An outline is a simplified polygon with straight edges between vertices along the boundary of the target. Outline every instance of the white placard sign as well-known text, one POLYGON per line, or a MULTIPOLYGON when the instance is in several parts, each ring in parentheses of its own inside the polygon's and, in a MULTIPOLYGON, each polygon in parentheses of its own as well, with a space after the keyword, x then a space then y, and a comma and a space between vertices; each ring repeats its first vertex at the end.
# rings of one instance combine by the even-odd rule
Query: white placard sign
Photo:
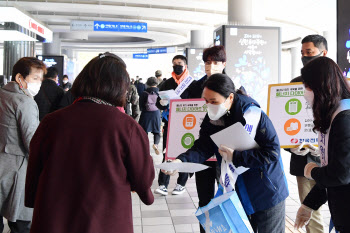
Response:
POLYGON ((289 83, 285 84, 275 84, 269 85, 268 101, 267 114, 271 120, 279 137, 281 148, 293 148, 299 145, 303 142, 310 143, 316 145, 318 144, 317 134, 313 132, 313 126, 314 128, 312 110, 304 98, 304 85, 301 83, 289 83))
POLYGON ((170 110, 168 128, 166 159, 174 159, 182 153, 185 152, 193 146, 194 142, 199 136, 200 126, 207 112, 207 106, 203 99, 180 99, 178 100, 170 100, 170 110))

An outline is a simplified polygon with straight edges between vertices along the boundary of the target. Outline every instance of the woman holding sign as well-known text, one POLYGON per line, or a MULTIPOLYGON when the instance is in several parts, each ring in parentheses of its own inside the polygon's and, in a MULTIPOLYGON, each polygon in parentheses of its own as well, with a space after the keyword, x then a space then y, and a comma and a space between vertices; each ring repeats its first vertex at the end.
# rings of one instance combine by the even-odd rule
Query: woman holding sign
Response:
MULTIPOLYGON (((250 169, 238 176, 236 184, 232 184, 237 192, 245 211, 248 216, 254 232, 265 233, 280 233, 285 231, 285 205, 284 201, 288 195, 288 190, 282 163, 280 156, 280 147, 277 135, 272 123, 265 113, 261 111, 258 103, 250 97, 236 93, 234 84, 230 78, 224 74, 214 74, 205 82, 202 96, 206 101, 208 108, 208 113, 205 117, 201 126, 200 135, 190 150, 178 156, 174 162, 187 162, 202 163, 215 153, 220 164, 223 159, 228 162, 232 162, 235 167, 245 167, 250 169), (251 135, 259 146, 259 148, 242 151, 236 151, 223 145, 219 148, 213 141, 210 136, 239 122, 249 130, 251 135)), ((168 170, 167 174, 177 174, 168 170)))
POLYGON ((305 98, 312 107, 314 119, 314 130, 318 132, 321 163, 321 167, 313 163, 308 163, 304 169, 304 176, 309 179, 314 179, 317 183, 305 199, 298 212, 295 226, 298 228, 309 222, 312 212, 328 201, 330 212, 335 228, 341 233, 350 232, 350 203, 349 199, 350 195, 350 90, 348 83, 341 70, 334 61, 326 57, 322 57, 314 60, 307 64, 301 71, 303 80, 305 87, 305 98))

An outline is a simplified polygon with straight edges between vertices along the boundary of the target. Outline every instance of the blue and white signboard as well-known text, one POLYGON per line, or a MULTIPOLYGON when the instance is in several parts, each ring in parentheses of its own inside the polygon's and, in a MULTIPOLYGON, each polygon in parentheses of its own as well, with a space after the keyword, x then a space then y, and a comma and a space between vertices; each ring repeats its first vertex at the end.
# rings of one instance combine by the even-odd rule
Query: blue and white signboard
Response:
POLYGON ((151 49, 147 49, 147 53, 150 54, 160 54, 167 53, 167 49, 166 47, 164 48, 159 48, 151 49))
POLYGON ((133 54, 133 59, 148 59, 149 58, 148 54, 142 54, 144 53, 140 54, 133 54))
POLYGON ((94 31, 103 31, 122 32, 135 32, 146 33, 147 31, 147 23, 127 22, 118 22, 100 21, 94 21, 94 31))
POLYGON ((171 53, 175 53, 175 47, 165 47, 163 48, 157 48, 147 49, 147 53, 150 54, 158 54, 171 53))

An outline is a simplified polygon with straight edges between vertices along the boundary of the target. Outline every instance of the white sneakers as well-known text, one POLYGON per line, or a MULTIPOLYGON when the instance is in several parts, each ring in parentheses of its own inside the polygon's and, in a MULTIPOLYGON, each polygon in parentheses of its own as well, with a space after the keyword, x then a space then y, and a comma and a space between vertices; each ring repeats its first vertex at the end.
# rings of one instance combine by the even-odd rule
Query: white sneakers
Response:
MULTIPOLYGON (((172 195, 178 195, 183 194, 186 190, 186 188, 185 187, 178 184, 177 184, 173 191, 172 190, 172 195)), ((154 193, 163 195, 164 196, 168 195, 168 193, 167 189, 164 185, 160 185, 154 192, 154 193)))
POLYGON ((186 189, 185 188, 185 187, 178 184, 177 184, 175 188, 172 192, 173 195, 179 195, 184 193, 186 189))
POLYGON ((163 195, 164 196, 168 195, 168 193, 167 189, 164 185, 160 185, 154 192, 154 193, 163 195))

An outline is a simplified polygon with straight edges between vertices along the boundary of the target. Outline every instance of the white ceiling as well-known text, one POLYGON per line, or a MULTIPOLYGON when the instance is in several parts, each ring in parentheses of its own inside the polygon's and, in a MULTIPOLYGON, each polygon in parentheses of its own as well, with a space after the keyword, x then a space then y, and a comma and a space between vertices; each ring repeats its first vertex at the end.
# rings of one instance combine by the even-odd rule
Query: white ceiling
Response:
MULTIPOLYGON (((117 48, 129 49, 169 46, 177 46, 182 47, 190 43, 190 30, 207 30, 212 31, 217 27, 223 24, 227 24, 227 0, 105 0, 101 1, 75 0, 35 0, 13 1, 0 0, 0 6, 15 6, 28 12, 35 18, 48 25, 53 31, 62 33, 62 40, 61 44, 63 48, 84 49, 117 48), (91 32, 70 32, 70 20, 94 20, 107 21, 144 22, 148 23, 148 33, 91 32)), ((253 13, 263 15, 264 21, 259 22, 259 25, 282 27, 282 42, 292 41, 312 33, 321 33, 325 31, 336 32, 336 0, 253 0, 253 13)))

